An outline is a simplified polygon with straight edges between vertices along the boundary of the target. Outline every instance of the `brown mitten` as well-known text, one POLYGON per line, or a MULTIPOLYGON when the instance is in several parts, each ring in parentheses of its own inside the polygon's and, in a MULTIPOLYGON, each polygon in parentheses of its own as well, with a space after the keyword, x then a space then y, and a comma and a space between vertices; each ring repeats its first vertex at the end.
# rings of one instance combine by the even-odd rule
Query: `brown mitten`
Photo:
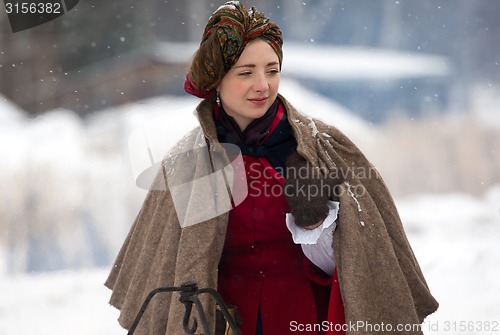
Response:
POLYGON ((321 223, 327 217, 329 210, 328 201, 334 199, 335 188, 338 184, 340 180, 326 178, 310 165, 305 158, 294 152, 288 158, 286 168, 287 174, 284 186, 284 192, 292 215, 293 215, 296 225, 303 228, 321 223))

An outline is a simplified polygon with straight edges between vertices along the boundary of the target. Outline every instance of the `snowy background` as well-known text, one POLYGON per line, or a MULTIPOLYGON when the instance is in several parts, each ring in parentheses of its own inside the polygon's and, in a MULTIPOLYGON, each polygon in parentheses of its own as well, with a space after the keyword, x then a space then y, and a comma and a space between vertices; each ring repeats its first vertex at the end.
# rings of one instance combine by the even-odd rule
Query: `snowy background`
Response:
MULTIPOLYGON (((198 124, 192 112, 199 101, 181 92, 187 62, 198 43, 206 19, 220 4, 210 1, 153 1, 139 7, 134 0, 109 1, 84 0, 63 17, 23 32, 12 34, 6 15, 0 11, 0 335, 105 335, 122 335, 127 333, 117 325, 118 312, 107 304, 110 293, 103 285, 111 265, 147 192, 136 185, 136 176, 149 164, 148 145, 156 162, 186 132, 198 124)), ((285 32, 285 58, 280 92, 302 111, 339 128, 354 140, 379 170, 393 193, 409 238, 433 294, 441 304, 439 310, 425 321, 424 334, 500 334, 500 91, 499 1, 495 0, 400 0, 270 0, 242 1, 271 15, 285 32)))
MULTIPOLYGON (((109 292, 103 285, 113 259, 145 195, 145 191, 135 186, 128 147, 130 133, 153 122, 162 124, 171 136, 172 144, 179 135, 195 126, 196 120, 191 111, 197 103, 196 99, 164 96, 104 111, 83 121, 67 110, 58 110, 30 120, 2 98, 0 113, 1 191, 0 196, 2 228, 0 262, 0 335, 57 334, 89 334, 100 335, 125 334, 116 321, 118 312, 108 305, 109 292)), ((490 334, 477 331, 444 331, 445 323, 455 321, 500 322, 500 270, 500 184, 488 186, 487 191, 477 195, 462 193, 423 193, 397 197, 397 203, 410 239, 432 291, 441 304, 440 309, 426 321, 427 334, 490 334), (437 322, 441 331, 434 328, 437 322)), ((340 106, 301 87, 296 83, 284 80, 281 91, 301 110, 312 110, 315 116, 336 125, 354 139, 370 156, 377 157, 377 151, 392 149, 380 146, 387 134, 348 113, 340 106)), ((473 116, 484 128, 500 130, 491 118, 486 121, 480 113, 473 116)))

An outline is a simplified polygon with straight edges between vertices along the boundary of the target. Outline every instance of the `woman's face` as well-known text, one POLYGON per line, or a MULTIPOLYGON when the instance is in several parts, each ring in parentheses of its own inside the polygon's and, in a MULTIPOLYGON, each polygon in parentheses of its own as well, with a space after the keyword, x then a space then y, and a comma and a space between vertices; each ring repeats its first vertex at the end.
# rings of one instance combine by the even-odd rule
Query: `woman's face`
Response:
POLYGON ((234 118, 241 130, 244 130, 252 120, 259 118, 265 114, 277 97, 280 78, 280 69, 279 60, 277 55, 268 43, 260 39, 256 39, 248 43, 237 62, 229 71, 222 80, 218 88, 219 93, 222 105, 227 114, 234 118))

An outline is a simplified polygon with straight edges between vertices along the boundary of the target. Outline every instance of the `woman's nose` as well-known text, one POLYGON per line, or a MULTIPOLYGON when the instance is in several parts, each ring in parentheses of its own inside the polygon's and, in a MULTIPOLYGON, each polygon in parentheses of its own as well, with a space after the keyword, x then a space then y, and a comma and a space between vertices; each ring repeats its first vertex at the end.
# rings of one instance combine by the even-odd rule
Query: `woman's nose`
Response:
POLYGON ((264 91, 268 89, 269 85, 268 81, 265 75, 266 74, 261 74, 257 76, 256 77, 254 84, 254 90, 258 92, 260 92, 264 91))

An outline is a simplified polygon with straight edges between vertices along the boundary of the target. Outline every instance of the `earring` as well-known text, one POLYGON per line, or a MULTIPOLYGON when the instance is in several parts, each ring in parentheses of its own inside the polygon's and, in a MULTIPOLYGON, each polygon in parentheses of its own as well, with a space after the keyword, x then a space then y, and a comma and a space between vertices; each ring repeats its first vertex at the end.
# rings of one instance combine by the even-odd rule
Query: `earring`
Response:
POLYGON ((217 91, 216 94, 216 102, 219 107, 221 107, 221 103, 219 91, 217 91))

